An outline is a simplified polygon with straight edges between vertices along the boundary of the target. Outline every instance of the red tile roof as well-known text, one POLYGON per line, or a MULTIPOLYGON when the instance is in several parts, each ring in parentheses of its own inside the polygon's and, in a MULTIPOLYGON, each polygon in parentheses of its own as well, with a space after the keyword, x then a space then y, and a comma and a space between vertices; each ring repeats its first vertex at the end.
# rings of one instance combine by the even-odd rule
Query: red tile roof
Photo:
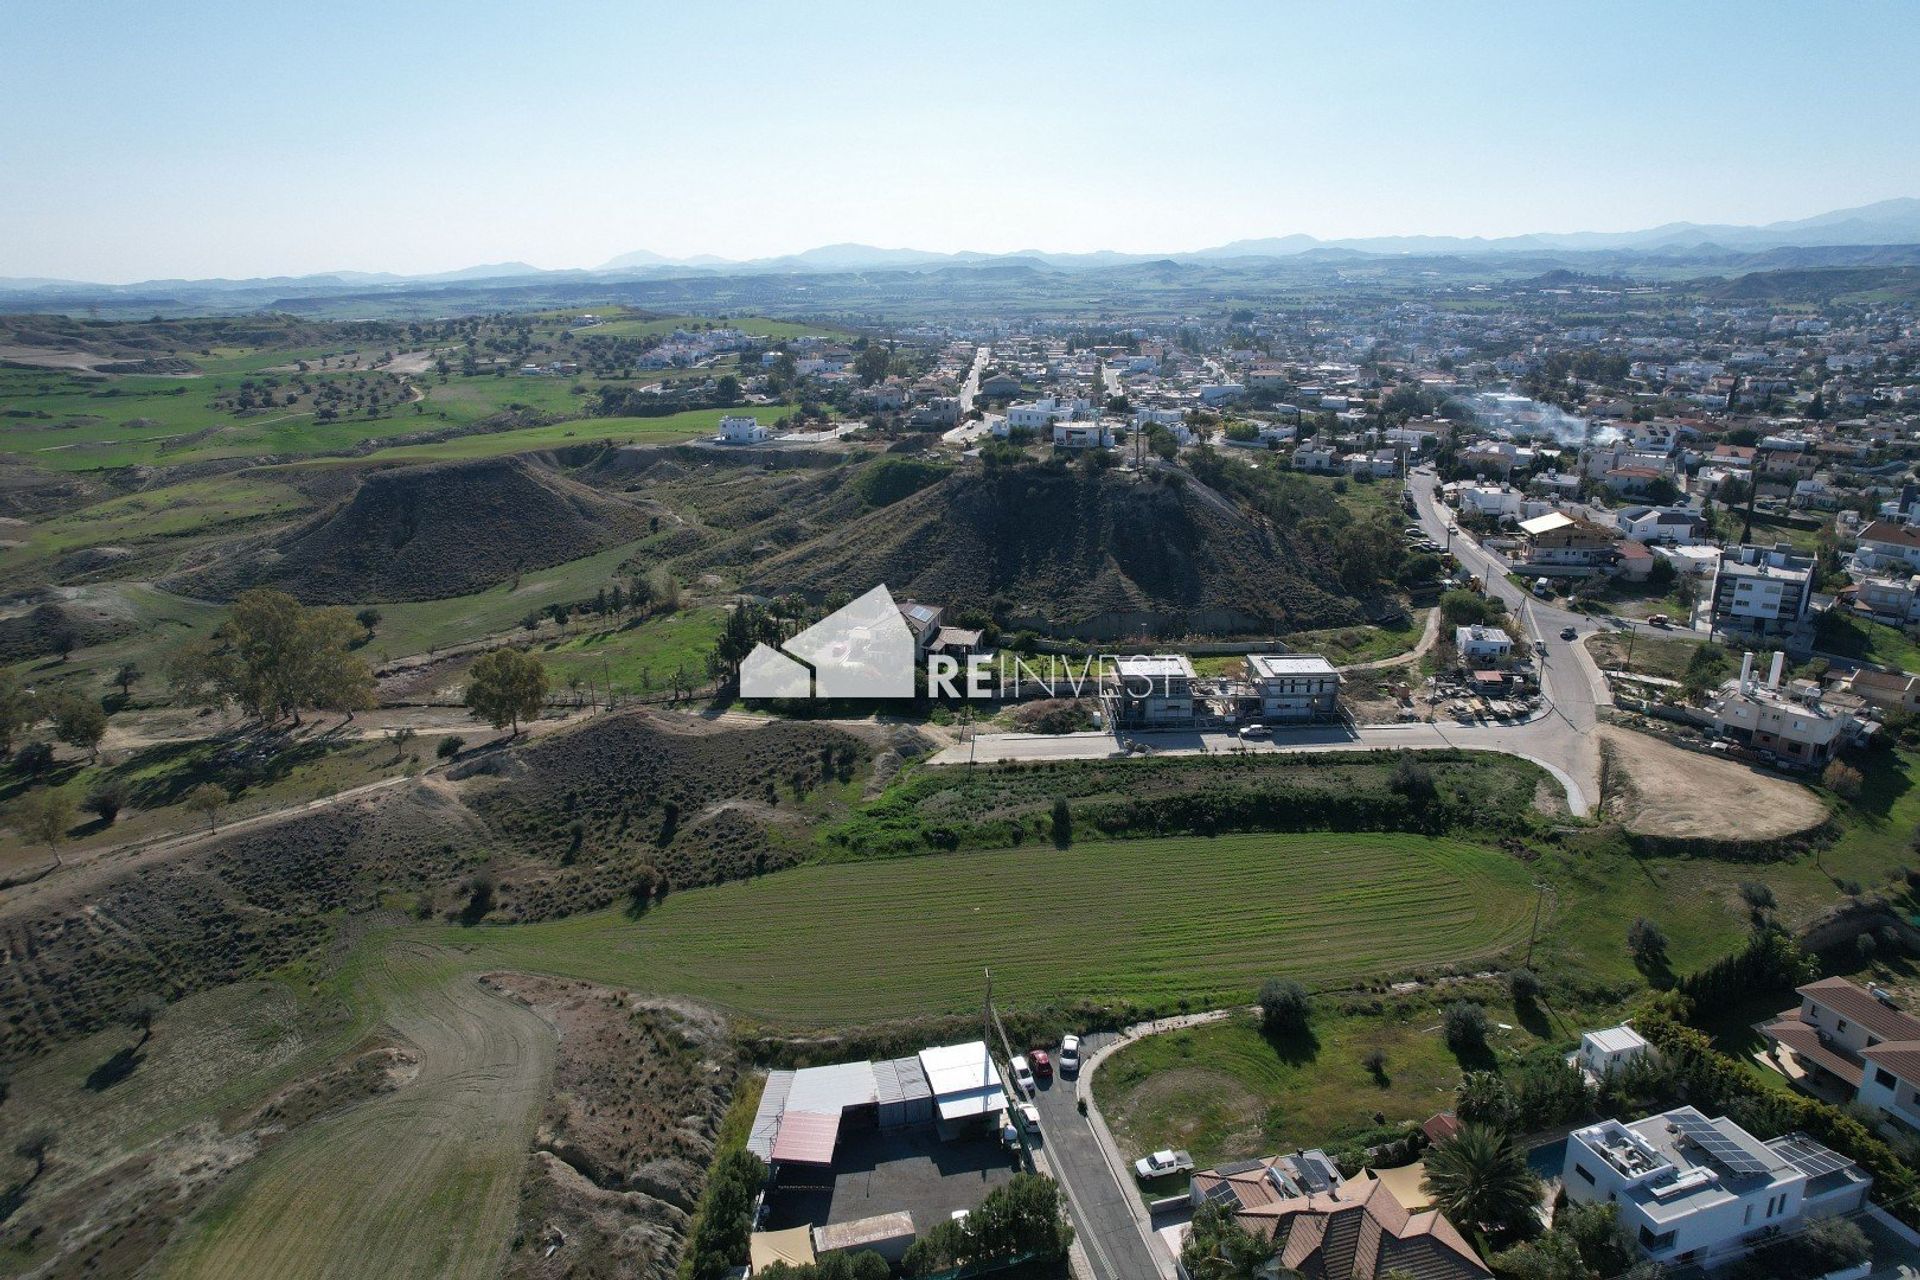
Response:
POLYGON ((1397 1270, 1428 1280, 1484 1280, 1492 1275, 1456 1228, 1436 1210, 1413 1215, 1402 1206, 1385 1183, 1373 1180, 1363 1190, 1357 1180, 1344 1184, 1337 1193, 1291 1198, 1238 1214, 1240 1224, 1261 1235, 1281 1240, 1280 1264, 1321 1280, 1375 1280, 1397 1270))
POLYGON ((1911 1083, 1920 1082, 1920 1041, 1896 1041, 1872 1046, 1862 1051, 1862 1056, 1878 1067, 1883 1067, 1911 1083))
POLYGON ((1920 527, 1878 520, 1864 528, 1858 539, 1863 542, 1871 541, 1920 549, 1920 527))
POLYGON ((1845 978, 1831 977, 1798 987, 1797 993, 1865 1028, 1884 1041, 1920 1040, 1920 1019, 1884 1005, 1865 989, 1845 978))
POLYGON ((1853 1061, 1823 1043, 1816 1028, 1799 1020, 1796 1010, 1793 1015, 1762 1028, 1763 1035, 1827 1071, 1857 1089, 1863 1080, 1863 1069, 1858 1062, 1853 1061))

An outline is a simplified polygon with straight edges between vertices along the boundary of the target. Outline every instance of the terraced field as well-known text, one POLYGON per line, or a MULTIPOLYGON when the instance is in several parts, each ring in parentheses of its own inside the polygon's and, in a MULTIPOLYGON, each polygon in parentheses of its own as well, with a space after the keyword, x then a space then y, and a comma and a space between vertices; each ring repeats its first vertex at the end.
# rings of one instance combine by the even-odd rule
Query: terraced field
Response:
POLYGON ((1117 998, 1167 1008, 1186 996, 1198 1007, 1248 998, 1262 979, 1275 974, 1320 983, 1484 956, 1524 938, 1533 896, 1521 864, 1482 846, 1413 836, 1310 834, 1145 840, 810 866, 758 879, 672 894, 638 921, 609 912, 532 926, 422 931, 423 937, 469 948, 472 964, 575 976, 619 986, 697 996, 757 1016, 792 1023, 829 1024, 966 1009, 977 1003, 982 964, 993 966, 997 994, 1006 1002, 1117 998))
POLYGON ((514 1218, 520 1174, 553 1062, 553 1034, 535 1013, 481 986, 442 949, 405 944, 386 948, 369 973, 370 995, 383 1003, 388 1026, 421 1054, 419 1076, 387 1095, 306 1127, 270 1153, 200 1219, 198 1231, 167 1258, 169 1275, 247 1279, 266 1276, 436 1276, 492 1274, 499 1269, 514 1218))

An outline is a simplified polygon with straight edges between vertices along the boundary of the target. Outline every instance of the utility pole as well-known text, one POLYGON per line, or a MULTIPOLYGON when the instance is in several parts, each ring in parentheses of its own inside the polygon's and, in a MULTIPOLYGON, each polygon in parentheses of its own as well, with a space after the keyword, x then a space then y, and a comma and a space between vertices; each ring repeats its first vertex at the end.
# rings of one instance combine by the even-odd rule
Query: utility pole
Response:
POLYGON ((1536 881, 1535 886, 1537 891, 1536 902, 1524 966, 1530 968, 1537 932, 1541 907, 1546 885, 1541 881, 1536 881))

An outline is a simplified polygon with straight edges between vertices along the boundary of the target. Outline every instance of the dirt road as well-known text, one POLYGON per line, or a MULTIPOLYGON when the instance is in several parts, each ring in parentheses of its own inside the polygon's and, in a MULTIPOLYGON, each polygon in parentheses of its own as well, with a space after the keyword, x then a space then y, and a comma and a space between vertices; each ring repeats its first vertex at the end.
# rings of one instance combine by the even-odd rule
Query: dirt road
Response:
POLYGON ((253 1280, 257 1277, 434 1277, 496 1274, 502 1264, 515 1216, 520 1176, 554 1065, 553 1029, 528 1008, 482 985, 449 951, 417 944, 399 944, 370 959, 365 996, 381 1002, 392 1034, 420 1051, 421 1069, 411 1084, 301 1130, 269 1153, 207 1216, 200 1231, 166 1258, 168 1275, 253 1280))

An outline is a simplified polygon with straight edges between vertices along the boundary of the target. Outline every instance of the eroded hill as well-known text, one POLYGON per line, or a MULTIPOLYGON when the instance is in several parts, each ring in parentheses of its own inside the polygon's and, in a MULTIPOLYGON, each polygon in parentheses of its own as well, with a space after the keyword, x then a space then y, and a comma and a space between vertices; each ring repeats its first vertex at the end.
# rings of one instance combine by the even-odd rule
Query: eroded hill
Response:
POLYGON ((179 574, 168 584, 188 594, 225 599, 251 587, 276 586, 311 604, 438 599, 471 593, 512 577, 596 553, 645 531, 648 519, 631 505, 519 457, 382 471, 368 476, 345 501, 288 532, 229 545, 209 560, 179 574))
POLYGON ((883 581, 897 598, 915 597, 947 604, 999 609, 1011 624, 1094 638, 1207 631, 1225 633, 1316 628, 1360 621, 1361 605, 1339 588, 1325 542, 1261 518, 1181 471, 1134 474, 1047 465, 958 471, 890 504, 790 546, 752 569, 751 585, 767 593, 858 594, 883 581))

